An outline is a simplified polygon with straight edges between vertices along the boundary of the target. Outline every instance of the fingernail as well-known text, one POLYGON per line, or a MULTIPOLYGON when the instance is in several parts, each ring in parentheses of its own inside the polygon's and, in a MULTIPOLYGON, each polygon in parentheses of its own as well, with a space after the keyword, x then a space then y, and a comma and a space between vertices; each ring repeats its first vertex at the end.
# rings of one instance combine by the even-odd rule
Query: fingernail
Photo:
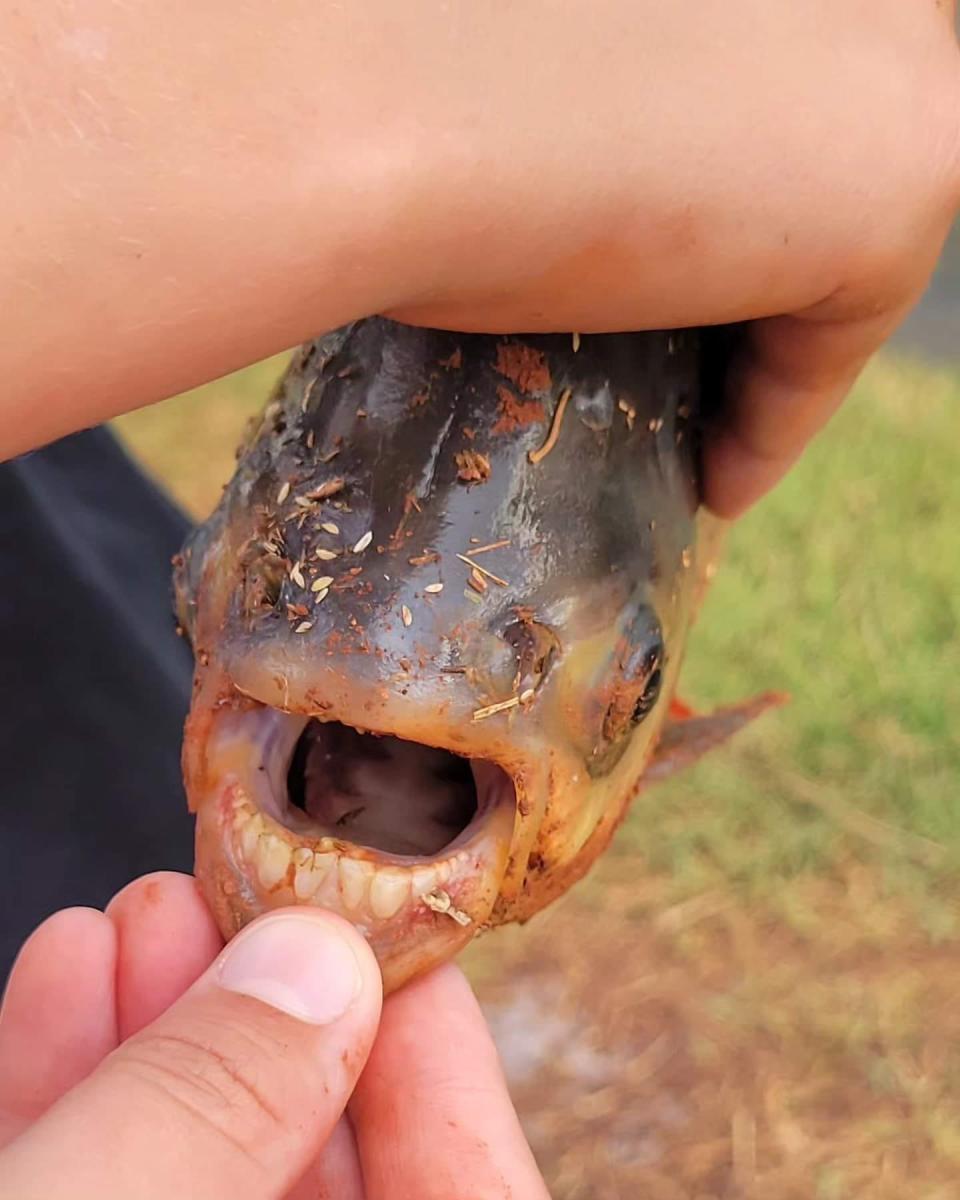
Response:
POLYGON ((252 997, 306 1022, 321 1024, 331 1023, 345 1014, 360 993, 362 978, 357 958, 345 935, 332 923, 312 917, 293 915, 280 915, 263 920, 241 933, 223 952, 218 969, 218 982, 224 989, 252 997))

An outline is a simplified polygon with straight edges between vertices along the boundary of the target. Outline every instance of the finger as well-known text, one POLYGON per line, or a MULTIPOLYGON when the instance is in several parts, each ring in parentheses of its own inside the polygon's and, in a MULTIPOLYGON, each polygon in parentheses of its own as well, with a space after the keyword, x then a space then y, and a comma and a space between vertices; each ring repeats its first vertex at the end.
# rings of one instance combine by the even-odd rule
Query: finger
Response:
POLYGON ((493 1042, 468 984, 457 968, 445 967, 395 993, 386 1003, 376 1044, 351 1104, 368 1200, 494 1200, 505 1199, 546 1200, 548 1195, 514 1111, 493 1042))
POLYGON ((284 1200, 365 1200, 364 1184, 354 1132, 349 1117, 344 1115, 319 1155, 284 1200))
POLYGON ((96 1200, 108 1194, 130 1200, 168 1200, 169 1196, 202 1197, 206 1200, 271 1200, 284 1196, 304 1173, 340 1119, 375 1034, 380 1005, 380 974, 368 945, 345 921, 318 909, 276 911, 253 923, 232 941, 209 970, 155 1022, 123 1044, 92 1074, 7 1149, 0 1195, 26 1200, 96 1200))
POLYGON ((91 909, 77 908, 61 911, 44 922, 25 943, 12 969, 0 1013, 0 1122, 0 1142, 13 1136, 93 1070, 118 1042, 114 992, 117 941, 113 927, 104 914, 91 909))
POLYGON ((704 465, 705 502, 720 517, 735 518, 775 485, 802 453, 807 444, 837 410, 870 356, 899 323, 903 311, 850 320, 815 320, 797 316, 772 318, 748 324, 743 346, 731 365, 722 424, 707 442, 704 465))
POLYGON ((210 965, 223 946, 223 939, 191 876, 170 872, 161 872, 140 878, 118 893, 105 910, 116 928, 118 945, 117 978, 117 1018, 120 1039, 124 1040, 160 1016, 210 965))

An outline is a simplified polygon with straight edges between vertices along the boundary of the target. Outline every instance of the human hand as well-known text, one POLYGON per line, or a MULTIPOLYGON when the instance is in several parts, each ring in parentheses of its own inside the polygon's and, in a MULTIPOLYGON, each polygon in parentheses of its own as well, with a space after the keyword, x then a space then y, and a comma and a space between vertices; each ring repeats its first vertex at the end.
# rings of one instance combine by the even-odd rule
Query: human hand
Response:
POLYGON ((47 920, 26 943, 11 976, 0 1019, 0 1194, 3 1200, 102 1200, 169 1200, 169 1196, 232 1200, 415 1200, 501 1200, 545 1200, 547 1195, 510 1104, 497 1058, 474 999, 460 973, 447 967, 389 997, 380 1013, 380 980, 374 958, 358 933, 332 915, 308 909, 260 919, 226 948, 188 877, 159 874, 142 879, 120 893, 104 914, 86 909, 66 910, 47 920))
POLYGON ((426 115, 420 137, 438 148, 429 188, 415 212, 422 224, 406 241, 426 266, 404 268, 411 292, 391 308, 400 319, 464 329, 601 331, 748 322, 727 376, 727 406, 705 449, 705 499, 721 516, 736 516, 775 484, 842 401, 865 363, 922 295, 960 202, 960 70, 953 0, 812 0, 718 0, 690 8, 653 0, 606 0, 593 6, 514 4, 507 29, 492 13, 471 23, 468 71, 449 38, 442 64, 429 73, 424 60, 413 87, 426 115), (479 102, 479 63, 491 68, 479 102))
POLYGON ((0 104, 0 161, 14 165, 0 191, 0 307, 6 323, 0 358, 7 415, 1 452, 10 453, 177 391, 372 311, 468 331, 619 330, 754 321, 730 376, 728 416, 706 451, 706 498, 718 513, 734 516, 774 482, 838 404, 865 361, 911 306, 925 285, 960 197, 960 68, 950 0, 709 0, 694 7, 651 0, 474 5, 386 0, 334 5, 296 0, 123 5, 97 0, 69 10, 53 0, 0 10, 0 77, 6 80, 7 119, 0 104))

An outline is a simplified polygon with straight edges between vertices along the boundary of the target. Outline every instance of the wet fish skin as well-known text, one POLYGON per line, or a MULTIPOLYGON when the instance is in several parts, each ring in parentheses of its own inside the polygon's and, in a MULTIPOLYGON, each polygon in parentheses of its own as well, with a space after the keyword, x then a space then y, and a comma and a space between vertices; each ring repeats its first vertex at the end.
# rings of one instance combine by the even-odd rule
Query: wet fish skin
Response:
MULTIPOLYGON (((515 826, 495 895, 474 926, 526 919, 582 875, 604 848, 650 764, 666 722, 688 633, 721 529, 699 509, 698 459, 702 391, 700 338, 695 331, 601 335, 500 337, 420 329, 374 317, 303 346, 247 440, 218 510, 188 541, 176 572, 178 614, 196 650, 198 676, 184 750, 185 780, 194 808, 218 786, 208 775, 204 748, 216 712, 257 702, 431 745, 499 764, 513 780, 518 800, 515 826), (479 555, 477 545, 508 543, 479 555)), ((218 827, 200 823, 198 873, 227 933, 268 905, 218 860, 218 827)), ((451 934, 419 956, 407 942, 429 941, 420 922, 369 934, 383 963, 404 962, 400 977, 455 949, 474 932, 451 934)))

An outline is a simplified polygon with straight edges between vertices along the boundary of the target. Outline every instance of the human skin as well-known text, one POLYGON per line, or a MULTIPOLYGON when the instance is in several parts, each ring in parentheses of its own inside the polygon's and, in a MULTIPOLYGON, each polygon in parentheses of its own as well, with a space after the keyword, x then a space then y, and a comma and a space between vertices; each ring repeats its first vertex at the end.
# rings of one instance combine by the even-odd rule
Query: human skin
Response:
MULTIPOLYGON (((324 935, 336 932, 356 961, 361 983, 344 1015, 331 1019, 343 983, 342 972, 324 971, 319 1018, 306 1022, 263 1002, 263 975, 251 987, 251 975, 210 966, 222 951, 220 936, 189 877, 163 873, 139 880, 118 895, 104 914, 87 909, 66 910, 47 920, 26 944, 14 969, 0 1016, 0 1199, 93 1200, 112 1194, 130 1200, 165 1200, 172 1195, 218 1200, 486 1200, 547 1200, 547 1194, 518 1124, 489 1035, 467 983, 455 968, 445 967, 385 1001, 381 1015, 379 977, 372 955, 358 934, 330 914, 298 912, 292 919, 324 935)), ((325 959, 330 967, 329 945, 314 945, 308 973, 325 959)), ((245 932, 224 953, 230 957, 245 932)))
POLYGON ((323 3, 316 0, 203 0, 175 3, 0 2, 0 287, 4 456, 201 382, 369 312, 465 330, 613 330, 752 321, 730 376, 727 414, 707 449, 705 496, 717 513, 735 516, 775 482, 842 399, 866 359, 920 296, 960 198, 960 63, 949 0, 708 0, 696 8, 650 0, 452 5, 436 0, 323 3))

